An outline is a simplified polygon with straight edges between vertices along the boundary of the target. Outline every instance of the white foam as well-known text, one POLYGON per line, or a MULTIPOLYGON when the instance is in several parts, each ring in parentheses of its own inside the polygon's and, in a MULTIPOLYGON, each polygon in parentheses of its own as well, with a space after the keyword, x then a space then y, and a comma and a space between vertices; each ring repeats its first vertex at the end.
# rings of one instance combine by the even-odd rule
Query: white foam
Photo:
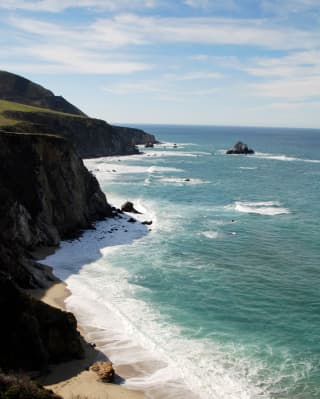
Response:
POLYGON ((239 169, 246 170, 255 170, 258 168, 256 167, 239 167, 239 169))
POLYGON ((277 201, 265 201, 249 202, 245 202, 237 201, 230 206, 227 206, 227 208, 231 208, 239 212, 246 213, 252 213, 271 216, 276 215, 284 214, 288 214, 291 212, 287 208, 281 207, 281 204, 277 201))
POLYGON ((187 178, 169 177, 163 177, 159 179, 161 182, 177 184, 181 185, 185 185, 202 184, 207 183, 209 182, 201 179, 191 178, 187 178))
POLYGON ((252 154, 251 157, 258 158, 275 160, 282 161, 296 161, 310 163, 320 163, 320 160, 305 159, 301 158, 288 156, 283 154, 279 154, 265 153, 256 152, 253 156, 252 154))
POLYGON ((204 236, 209 239, 215 239, 219 237, 220 235, 220 233, 216 231, 204 231, 200 233, 203 237, 204 236))

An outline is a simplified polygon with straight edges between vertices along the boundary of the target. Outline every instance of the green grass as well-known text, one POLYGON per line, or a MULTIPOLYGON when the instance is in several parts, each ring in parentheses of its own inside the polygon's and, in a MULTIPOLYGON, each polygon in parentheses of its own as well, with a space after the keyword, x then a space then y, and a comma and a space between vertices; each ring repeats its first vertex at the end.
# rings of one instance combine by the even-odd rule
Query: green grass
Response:
POLYGON ((9 111, 30 112, 38 112, 59 115, 76 118, 86 118, 86 116, 70 114, 39 107, 31 106, 23 104, 4 100, 0 100, 0 126, 12 126, 22 121, 20 120, 16 120, 12 118, 9 118, 3 114, 5 111, 9 111))

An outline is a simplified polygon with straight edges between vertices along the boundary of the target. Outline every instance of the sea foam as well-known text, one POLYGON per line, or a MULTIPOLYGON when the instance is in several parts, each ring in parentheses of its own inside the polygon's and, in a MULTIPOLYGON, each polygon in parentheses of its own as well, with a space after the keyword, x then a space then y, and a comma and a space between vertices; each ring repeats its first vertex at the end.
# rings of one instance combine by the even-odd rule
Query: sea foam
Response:
POLYGON ((283 214, 288 214, 291 212, 286 208, 282 207, 278 201, 260 201, 254 202, 240 201, 236 201, 235 203, 227 207, 233 209, 239 212, 246 213, 252 213, 271 216, 283 214))

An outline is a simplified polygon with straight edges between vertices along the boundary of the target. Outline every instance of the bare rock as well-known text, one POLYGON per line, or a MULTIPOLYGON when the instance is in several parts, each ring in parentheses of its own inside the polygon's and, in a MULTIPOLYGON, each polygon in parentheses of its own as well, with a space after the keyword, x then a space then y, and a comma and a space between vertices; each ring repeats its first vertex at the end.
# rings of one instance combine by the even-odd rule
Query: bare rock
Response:
POLYGON ((105 382, 113 382, 114 380, 114 376, 115 372, 111 361, 100 361, 95 363, 89 368, 93 371, 96 372, 100 379, 105 382))
POLYGON ((138 211, 134 208, 134 204, 132 202, 128 201, 126 202, 121 206, 121 210, 124 212, 139 214, 141 214, 142 213, 138 211))
POLYGON ((225 153, 228 154, 246 154, 244 155, 250 154, 254 154, 254 150, 248 148, 247 144, 243 143, 244 142, 239 141, 230 149, 225 153))

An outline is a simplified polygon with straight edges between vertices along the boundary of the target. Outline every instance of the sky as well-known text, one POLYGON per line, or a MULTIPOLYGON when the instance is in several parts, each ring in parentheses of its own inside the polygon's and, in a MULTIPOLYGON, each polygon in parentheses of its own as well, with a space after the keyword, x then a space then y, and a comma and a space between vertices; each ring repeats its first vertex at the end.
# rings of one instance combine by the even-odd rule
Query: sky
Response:
POLYGON ((303 127, 320 128, 320 0, 0 0, 0 68, 26 77, 63 96, 90 116, 100 118, 112 123, 138 124, 143 123, 303 127))

